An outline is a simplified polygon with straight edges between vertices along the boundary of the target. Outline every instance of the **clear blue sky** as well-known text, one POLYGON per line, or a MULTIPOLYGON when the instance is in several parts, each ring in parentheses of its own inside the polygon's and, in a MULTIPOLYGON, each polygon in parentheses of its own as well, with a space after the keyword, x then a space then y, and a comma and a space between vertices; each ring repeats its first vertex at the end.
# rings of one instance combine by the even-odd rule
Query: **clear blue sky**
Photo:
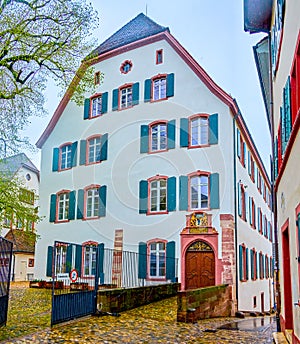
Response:
MULTIPOLYGON (((158 24, 169 27, 171 33, 189 52, 219 86, 236 99, 246 122, 267 169, 269 173, 270 141, 265 112, 260 89, 252 48, 263 36, 262 34, 251 35, 243 30, 243 0, 237 0, 204 0, 153 0, 149 1, 133 0, 126 2, 119 0, 91 0, 92 4, 97 11, 100 21, 99 27, 94 34, 99 44, 140 13, 146 14, 158 24)), ((57 91, 53 86, 49 86, 47 93, 48 100, 46 105, 49 112, 48 116, 31 120, 33 122, 26 132, 34 144, 43 132, 59 102, 57 91)), ((27 153, 30 158, 39 166, 39 154, 27 153)))

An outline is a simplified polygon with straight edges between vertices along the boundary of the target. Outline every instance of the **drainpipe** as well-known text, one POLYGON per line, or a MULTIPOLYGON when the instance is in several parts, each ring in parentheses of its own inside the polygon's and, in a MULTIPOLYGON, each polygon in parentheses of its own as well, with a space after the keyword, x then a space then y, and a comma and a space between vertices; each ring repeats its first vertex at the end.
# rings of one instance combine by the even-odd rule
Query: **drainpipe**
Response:
POLYGON ((274 113, 273 94, 272 71, 272 59, 271 38, 271 34, 269 31, 268 35, 269 43, 269 58, 270 74, 269 72, 270 80, 270 111, 271 133, 271 145, 272 159, 273 163, 271 165, 271 185, 272 199, 273 221, 274 239, 275 253, 274 262, 275 267, 274 271, 275 275, 275 290, 273 289, 275 292, 276 308, 276 318, 277 332, 281 332, 280 320, 281 300, 280 288, 279 273, 279 248, 278 241, 277 204, 277 198, 275 190, 275 183, 276 179, 274 165, 274 159, 275 153, 274 144, 275 140, 274 125, 274 113))
MULTIPOLYGON (((237 218, 238 220, 237 211, 237 198, 236 200, 237 194, 237 179, 236 174, 237 176, 236 165, 236 120, 239 115, 240 115, 240 111, 237 111, 239 112, 235 114, 233 118, 233 150, 234 170, 234 181, 233 179, 234 185, 234 215, 235 221, 234 219, 235 233, 235 257, 236 265, 235 263, 236 274, 235 278, 236 290, 236 296, 237 312, 238 310, 238 285, 239 281, 238 276, 238 263, 237 265, 238 259, 237 236, 237 218)), ((235 104, 237 105, 236 101, 234 100, 235 104)))

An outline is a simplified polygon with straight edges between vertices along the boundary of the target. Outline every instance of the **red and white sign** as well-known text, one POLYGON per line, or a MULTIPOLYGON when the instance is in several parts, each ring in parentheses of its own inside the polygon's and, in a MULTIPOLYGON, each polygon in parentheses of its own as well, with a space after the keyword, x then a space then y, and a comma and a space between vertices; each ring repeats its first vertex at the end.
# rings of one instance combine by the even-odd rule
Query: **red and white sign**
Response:
POLYGON ((78 271, 76 269, 72 269, 70 273, 70 278, 72 282, 76 282, 76 281, 78 278, 78 271))

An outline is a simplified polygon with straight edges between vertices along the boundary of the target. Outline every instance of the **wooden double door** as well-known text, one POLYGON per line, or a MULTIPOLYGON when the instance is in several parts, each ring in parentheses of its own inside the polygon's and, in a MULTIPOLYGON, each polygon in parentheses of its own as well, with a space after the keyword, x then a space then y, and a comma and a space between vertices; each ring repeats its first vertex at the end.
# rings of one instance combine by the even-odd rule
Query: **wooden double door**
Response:
POLYGON ((211 286, 215 285, 215 257, 213 249, 206 243, 202 241, 197 241, 191 245, 188 249, 186 253, 186 258, 185 262, 186 266, 185 270, 186 274, 185 273, 186 284, 185 282, 186 289, 195 289, 203 287, 211 286))

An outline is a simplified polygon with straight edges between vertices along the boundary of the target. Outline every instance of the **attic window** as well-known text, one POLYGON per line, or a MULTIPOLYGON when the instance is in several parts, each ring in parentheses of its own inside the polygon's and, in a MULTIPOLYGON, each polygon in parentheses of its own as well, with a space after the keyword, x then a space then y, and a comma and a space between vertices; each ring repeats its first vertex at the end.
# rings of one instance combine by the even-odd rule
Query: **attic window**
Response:
POLYGON ((99 71, 95 73, 94 76, 94 81, 95 85, 99 85, 100 83, 100 71, 99 71))
POLYGON ((131 61, 129 60, 125 60, 121 65, 120 70, 122 74, 126 74, 130 72, 131 70, 133 65, 131 61))
POLYGON ((163 50, 161 49, 162 50, 157 50, 156 53, 156 64, 160 64, 163 63, 163 50))

